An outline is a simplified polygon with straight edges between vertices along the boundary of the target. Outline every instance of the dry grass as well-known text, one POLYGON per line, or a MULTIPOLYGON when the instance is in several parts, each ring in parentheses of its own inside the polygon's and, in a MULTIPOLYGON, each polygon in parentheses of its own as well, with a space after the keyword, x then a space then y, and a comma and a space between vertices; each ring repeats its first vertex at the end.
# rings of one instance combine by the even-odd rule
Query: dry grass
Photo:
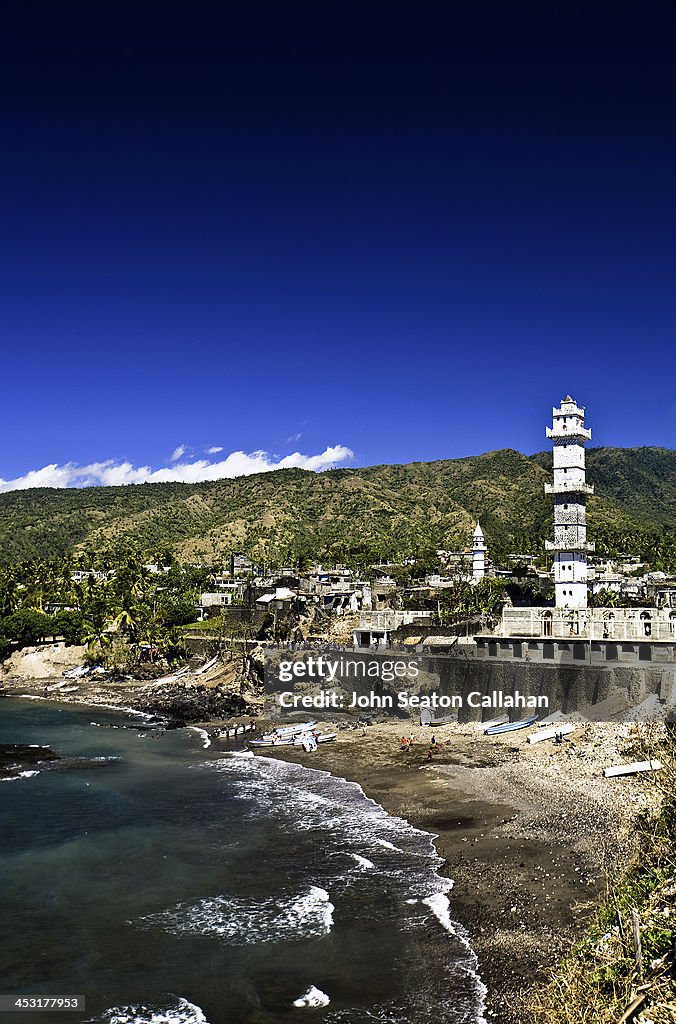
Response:
POLYGON ((560 966, 549 985, 532 997, 523 1018, 530 1024, 615 1024, 625 1020, 638 1024, 676 1024, 676 857, 673 849, 676 820, 676 737, 661 726, 643 727, 637 742, 645 756, 660 758, 664 769, 646 779, 646 786, 651 790, 653 810, 642 814, 635 823, 635 847, 624 870, 618 864, 607 868, 608 883, 606 897, 586 935, 560 966), (632 910, 638 914, 642 961, 637 966, 632 928, 632 910))

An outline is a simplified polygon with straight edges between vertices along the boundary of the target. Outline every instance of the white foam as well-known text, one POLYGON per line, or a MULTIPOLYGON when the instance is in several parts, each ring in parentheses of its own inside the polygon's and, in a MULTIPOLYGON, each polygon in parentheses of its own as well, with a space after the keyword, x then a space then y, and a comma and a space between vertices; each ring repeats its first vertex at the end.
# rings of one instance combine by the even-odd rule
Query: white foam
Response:
POLYGON ((368 859, 360 855, 355 853, 351 853, 350 856, 356 861, 359 866, 361 870, 367 870, 375 868, 374 863, 368 859))
POLYGON ((444 893, 440 892, 433 895, 422 900, 422 902, 430 908, 437 919, 445 930, 454 936, 458 934, 450 916, 450 903, 447 897, 444 893))
POLYGON ((327 1006, 330 1002, 329 996, 312 984, 305 994, 294 1001, 293 1006, 298 1008, 305 1007, 320 1007, 327 1006))
POLYGON ((190 726, 189 729, 196 732, 202 736, 203 740, 203 746, 206 750, 211 744, 211 740, 207 731, 201 728, 194 726, 190 726))
POLYGON ((381 838, 377 838, 373 840, 375 843, 395 852, 402 853, 405 852, 390 842, 381 838))
POLYGON ((138 924, 144 928, 159 927, 170 933, 178 934, 182 933, 217 936, 232 945, 244 945, 322 937, 332 931, 334 907, 327 891, 317 886, 312 886, 301 895, 270 897, 254 901, 221 896, 203 899, 191 904, 183 903, 170 910, 141 918, 138 924))
MULTIPOLYGON (((348 782, 325 771, 259 755, 247 760, 224 759, 210 763, 210 768, 235 774, 234 795, 251 799, 251 813, 287 815, 292 819, 293 829, 304 828, 330 833, 343 852, 358 861, 366 843, 391 853, 378 858, 378 878, 388 877, 403 889, 402 902, 410 903, 416 898, 427 905, 450 938, 458 947, 453 969, 466 976, 476 1002, 471 1015, 472 1024, 484 1024, 486 989, 478 972, 478 962, 464 927, 452 921, 449 902, 446 896, 453 886, 452 880, 439 875, 438 870, 443 861, 434 848, 434 835, 413 826, 405 819, 388 815, 382 807, 366 795, 357 783, 348 782)), ((353 884, 355 872, 345 875, 345 885, 353 884)), ((364 880, 372 876, 364 871, 364 880)))
POLYGON ((98 1018, 93 1018, 108 1024, 210 1024, 200 1007, 183 998, 179 998, 175 1003, 162 1009, 154 1009, 141 1004, 116 1007, 107 1010, 98 1018))
POLYGON ((26 770, 15 775, 1 780, 6 782, 10 781, 14 781, 23 778, 29 778, 40 774, 38 770, 26 770))

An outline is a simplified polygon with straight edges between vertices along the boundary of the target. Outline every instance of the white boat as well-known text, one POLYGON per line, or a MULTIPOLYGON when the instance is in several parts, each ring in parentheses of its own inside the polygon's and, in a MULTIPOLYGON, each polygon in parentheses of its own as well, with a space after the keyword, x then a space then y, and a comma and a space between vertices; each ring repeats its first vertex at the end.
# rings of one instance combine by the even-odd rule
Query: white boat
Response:
POLYGON ((283 737, 293 736, 305 732, 311 732, 318 724, 316 720, 312 720, 287 726, 277 727, 272 730, 262 738, 266 738, 270 736, 283 737))
POLYGON ((330 742, 337 738, 337 733, 325 733, 321 734, 313 733, 305 733, 294 738, 294 745, 298 746, 302 746, 309 740, 314 740, 316 744, 330 742))
POLYGON ((576 726, 572 724, 561 724, 563 725, 549 727, 532 734, 527 737, 527 743, 534 744, 551 739, 555 739, 557 734, 564 736, 569 735, 575 731, 576 726))
POLYGON ((661 762, 657 760, 644 761, 608 767, 604 769, 603 776, 609 778, 640 773, 660 770, 664 767, 661 762))
POLYGON ((537 721, 537 717, 534 716, 527 719, 491 726, 484 728, 484 735, 496 735, 524 729, 533 725, 537 721))
POLYGON ((252 747, 275 747, 289 745, 294 745, 295 738, 293 736, 285 737, 277 737, 273 735, 265 736, 259 739, 249 741, 249 745, 252 747))
POLYGON ((93 670, 88 666, 84 665, 80 665, 64 671, 62 674, 67 679, 78 678, 88 674, 93 670))

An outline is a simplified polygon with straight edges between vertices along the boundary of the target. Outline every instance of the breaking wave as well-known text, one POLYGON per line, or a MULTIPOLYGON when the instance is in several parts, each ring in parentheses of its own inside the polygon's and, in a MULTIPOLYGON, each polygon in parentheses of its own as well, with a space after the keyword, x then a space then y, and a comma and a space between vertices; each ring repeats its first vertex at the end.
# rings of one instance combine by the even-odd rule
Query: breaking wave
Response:
POLYGON ((288 897, 271 897, 255 900, 246 900, 224 896, 200 900, 191 904, 179 904, 173 909, 141 918, 137 925, 146 928, 160 928, 173 934, 184 933, 216 936, 232 945, 244 945, 318 938, 329 933, 332 927, 334 907, 327 891, 312 885, 306 892, 288 897))
POLYGON ((200 1007, 183 998, 179 998, 160 1008, 154 1008, 141 1004, 116 1007, 106 1010, 100 1017, 90 1018, 90 1022, 101 1022, 101 1024, 210 1024, 200 1007))

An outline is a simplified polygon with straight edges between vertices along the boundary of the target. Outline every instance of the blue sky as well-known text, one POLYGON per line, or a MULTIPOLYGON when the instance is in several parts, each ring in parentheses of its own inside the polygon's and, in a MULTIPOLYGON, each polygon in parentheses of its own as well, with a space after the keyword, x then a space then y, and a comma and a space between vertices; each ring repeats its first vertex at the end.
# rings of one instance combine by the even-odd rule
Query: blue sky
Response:
POLYGON ((381 17, 382 7, 251 7, 235 15, 220 4, 17 5, 3 30, 0 183, 0 285, 3 388, 0 409, 0 490, 32 483, 116 482, 150 478, 191 479, 291 464, 317 468, 455 457, 503 447, 541 451, 552 407, 567 391, 586 406, 595 444, 676 446, 673 383, 675 263, 674 14, 618 12, 609 20, 572 7, 563 16, 490 6, 444 11, 437 5, 402 5, 381 17))

